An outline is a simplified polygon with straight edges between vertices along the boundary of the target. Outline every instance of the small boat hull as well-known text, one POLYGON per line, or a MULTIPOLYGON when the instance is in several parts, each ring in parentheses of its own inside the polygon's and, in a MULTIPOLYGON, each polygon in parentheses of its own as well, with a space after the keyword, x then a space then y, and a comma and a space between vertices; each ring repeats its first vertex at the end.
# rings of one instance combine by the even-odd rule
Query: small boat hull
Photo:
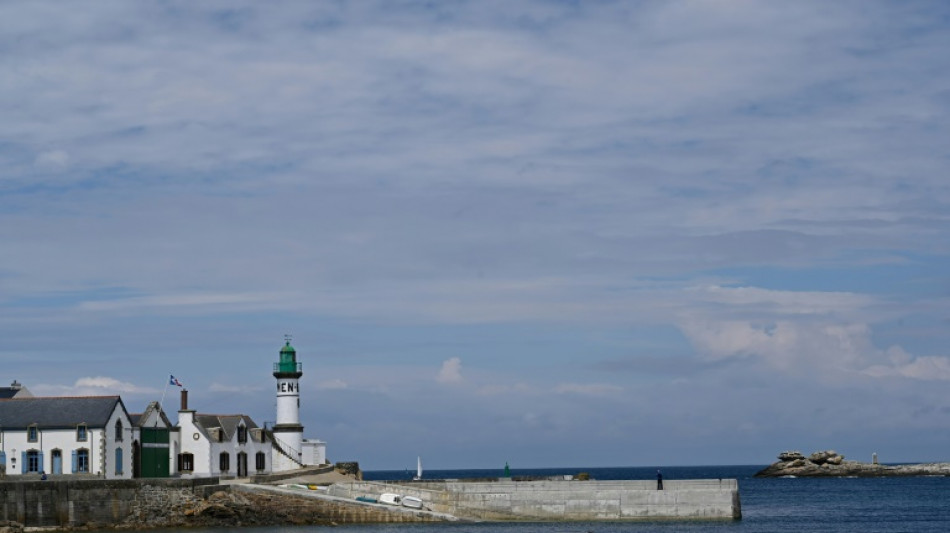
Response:
POLYGON ((402 496, 392 493, 382 493, 378 499, 378 503, 393 505, 397 506, 401 504, 402 496))
POLYGON ((416 509, 420 509, 424 506, 422 500, 416 497, 410 496, 404 496, 401 501, 403 506, 406 507, 416 509))

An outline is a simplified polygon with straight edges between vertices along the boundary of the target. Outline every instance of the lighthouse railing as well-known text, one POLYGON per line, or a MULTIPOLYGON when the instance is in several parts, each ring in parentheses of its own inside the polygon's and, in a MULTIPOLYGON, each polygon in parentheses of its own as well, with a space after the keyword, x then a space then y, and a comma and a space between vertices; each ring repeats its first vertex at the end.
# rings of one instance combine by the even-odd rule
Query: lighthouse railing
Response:
POLYGON ((298 362, 278 362, 273 364, 274 372, 302 373, 302 363, 298 362))
POLYGON ((293 448, 285 442, 278 438, 276 436, 273 432, 269 432, 269 435, 272 441, 272 446, 281 454, 288 458, 296 464, 301 467, 305 466, 300 459, 302 452, 293 448), (292 454, 297 453, 296 457, 292 454))

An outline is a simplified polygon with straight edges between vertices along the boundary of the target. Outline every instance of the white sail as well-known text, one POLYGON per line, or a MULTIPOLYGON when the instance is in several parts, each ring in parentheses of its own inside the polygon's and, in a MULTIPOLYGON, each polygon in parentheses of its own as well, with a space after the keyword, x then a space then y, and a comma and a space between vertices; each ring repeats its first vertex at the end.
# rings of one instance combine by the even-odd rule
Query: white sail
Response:
POLYGON ((421 456, 417 456, 417 471, 415 479, 417 480, 421 480, 423 471, 422 469, 421 456))

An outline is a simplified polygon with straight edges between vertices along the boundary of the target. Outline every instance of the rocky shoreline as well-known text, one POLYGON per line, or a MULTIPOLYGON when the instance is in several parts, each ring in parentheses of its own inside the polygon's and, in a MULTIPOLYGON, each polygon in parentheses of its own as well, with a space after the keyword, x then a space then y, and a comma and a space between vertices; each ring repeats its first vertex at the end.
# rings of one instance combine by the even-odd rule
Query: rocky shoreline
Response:
POLYGON ((814 453, 807 457, 797 451, 787 451, 779 454, 778 461, 755 474, 755 477, 898 477, 921 476, 950 476, 950 463, 930 463, 895 465, 887 465, 844 460, 844 455, 836 453, 833 449, 814 453))

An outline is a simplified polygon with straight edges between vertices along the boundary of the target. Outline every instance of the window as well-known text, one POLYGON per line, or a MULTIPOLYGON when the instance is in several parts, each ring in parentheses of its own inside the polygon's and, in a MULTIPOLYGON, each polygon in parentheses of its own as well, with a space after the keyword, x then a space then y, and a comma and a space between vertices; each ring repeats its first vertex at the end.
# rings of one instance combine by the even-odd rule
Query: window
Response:
POLYGON ((87 426, 84 424, 80 424, 82 425, 77 426, 76 440, 84 443, 87 439, 87 426))
POLYGON ((219 459, 219 469, 221 472, 225 472, 229 471, 230 465, 230 457, 228 452, 221 452, 219 459))
POLYGON ((115 450, 115 475, 123 475, 123 451, 120 447, 115 450))
POLYGON ((178 455, 178 470, 181 472, 189 472, 193 471, 194 467, 194 458, 193 454, 189 453, 183 453, 178 455))
POLYGON ((25 473, 39 473, 41 469, 41 454, 36 450, 30 450, 25 453, 25 473))
POLYGON ((258 472, 262 472, 266 470, 266 457, 264 452, 257 452, 256 457, 256 469, 258 472))
POLYGON ((79 473, 89 473, 89 449, 80 449, 74 451, 74 472, 79 473))
POLYGON ((115 436, 114 440, 117 442, 121 442, 123 439, 122 430, 123 432, 123 426, 121 420, 117 420, 115 426, 115 436))
POLYGON ((239 426, 238 429, 238 442, 243 444, 247 442, 247 430, 246 426, 239 426))
POLYGON ((38 442, 38 429, 36 425, 33 425, 28 427, 28 442, 38 442))

